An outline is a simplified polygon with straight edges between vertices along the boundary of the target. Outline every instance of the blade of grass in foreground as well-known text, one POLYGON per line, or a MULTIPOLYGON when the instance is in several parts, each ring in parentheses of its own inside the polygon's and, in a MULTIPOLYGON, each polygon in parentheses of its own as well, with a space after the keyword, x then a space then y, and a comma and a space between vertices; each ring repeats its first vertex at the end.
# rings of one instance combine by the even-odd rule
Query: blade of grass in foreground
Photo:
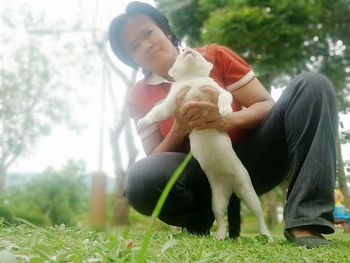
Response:
POLYGON ((149 245, 151 239, 152 233, 152 227, 156 219, 159 215, 165 201, 171 189, 175 183, 177 179, 181 174, 185 168, 192 157, 192 153, 188 153, 186 157, 182 162, 177 168, 166 185, 159 198, 155 208, 154 209, 151 217, 151 221, 146 231, 141 248, 137 256, 137 263, 141 263, 145 262, 146 251, 149 245))
POLYGON ((28 221, 24 219, 20 218, 14 216, 14 219, 33 228, 43 232, 48 235, 53 235, 50 232, 41 227, 39 227, 28 221))

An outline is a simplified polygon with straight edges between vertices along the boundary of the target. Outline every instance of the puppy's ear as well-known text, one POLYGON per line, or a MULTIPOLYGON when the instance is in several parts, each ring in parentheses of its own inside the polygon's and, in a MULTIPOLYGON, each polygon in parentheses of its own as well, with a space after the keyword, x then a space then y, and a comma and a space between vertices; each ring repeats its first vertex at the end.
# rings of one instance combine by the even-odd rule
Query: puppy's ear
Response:
POLYGON ((211 62, 207 61, 208 69, 210 72, 212 70, 213 66, 213 64, 211 62))
POLYGON ((172 66, 169 70, 168 72, 169 76, 173 77, 174 79, 178 72, 177 66, 178 67, 179 60, 181 60, 181 56, 183 52, 180 48, 179 51, 179 53, 176 58, 175 61, 172 66))
POLYGON ((177 68, 173 66, 168 72, 169 76, 170 76, 175 79, 178 74, 178 69, 177 68))
POLYGON ((173 66, 171 69, 170 67, 170 70, 168 72, 169 76, 173 77, 174 79, 174 72, 175 70, 173 66))

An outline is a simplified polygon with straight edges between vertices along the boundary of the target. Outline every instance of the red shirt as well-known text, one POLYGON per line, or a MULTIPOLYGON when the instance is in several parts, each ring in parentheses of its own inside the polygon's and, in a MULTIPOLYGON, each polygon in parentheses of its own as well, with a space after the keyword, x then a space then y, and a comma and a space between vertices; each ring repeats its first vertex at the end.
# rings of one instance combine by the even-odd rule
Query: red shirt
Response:
MULTIPOLYGON (((232 93, 233 91, 242 87, 255 77, 255 75, 247 63, 235 53, 229 49, 225 47, 213 44, 194 49, 202 54, 205 59, 213 64, 213 68, 210 75, 220 86, 228 90, 232 93)), ((171 84, 161 77, 154 74, 149 77, 139 81, 131 91, 129 95, 128 105, 131 117, 136 121, 147 114, 154 106, 162 101, 166 96, 171 84)), ((138 132, 142 140, 154 132, 158 129, 164 138, 166 136, 172 126, 174 120, 174 116, 173 116, 152 126, 145 130, 139 131, 138 132)), ((239 130, 235 129, 228 132, 233 142, 237 142, 241 140, 246 132, 245 130, 239 130)), ((233 111, 238 111, 242 109, 241 105, 233 98, 232 107, 233 111)))

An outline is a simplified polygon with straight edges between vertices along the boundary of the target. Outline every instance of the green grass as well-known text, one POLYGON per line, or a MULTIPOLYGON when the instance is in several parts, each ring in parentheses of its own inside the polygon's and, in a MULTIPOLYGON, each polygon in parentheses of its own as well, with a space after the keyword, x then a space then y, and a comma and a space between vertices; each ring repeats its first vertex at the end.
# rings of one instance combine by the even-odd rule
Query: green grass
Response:
POLYGON ((172 228, 160 222, 157 218, 164 201, 172 186, 191 156, 189 155, 175 172, 165 188, 156 206, 151 218, 146 218, 133 211, 130 216, 131 224, 128 228, 99 231, 61 226, 41 228, 21 219, 16 220, 23 225, 9 226, 0 220, 0 263, 31 262, 31 263, 48 262, 143 262, 235 262, 350 262, 350 234, 337 233, 330 236, 332 242, 331 246, 317 248, 310 250, 290 244, 281 236, 282 230, 282 225, 273 230, 274 242, 268 242, 266 236, 257 235, 257 226, 253 217, 245 213, 242 225, 243 232, 242 237, 237 240, 215 240, 215 226, 211 235, 203 237, 194 236, 182 231, 178 228, 172 228))
MULTIPOLYGON (((228 239, 221 241, 215 239, 215 229, 208 237, 200 237, 191 235, 176 228, 171 228, 157 221, 155 226, 146 256, 146 262, 350 262, 350 234, 344 234, 340 232, 328 236, 332 241, 332 245, 309 250, 289 244, 281 235, 274 234, 275 240, 269 244, 265 237, 248 232, 242 233, 242 237, 237 241, 228 239)), ((0 262, 5 262, 1 256, 7 254, 17 258, 18 262, 135 262, 143 242, 145 231, 140 229, 136 231, 129 228, 104 231, 98 231, 61 226, 51 227, 43 229, 24 224, 25 225, 11 226, 0 225, 0 262)))
POLYGON ((330 246, 317 248, 309 250, 302 247, 297 247, 285 241, 281 235, 283 227, 281 225, 273 230, 274 242, 268 242, 266 236, 257 235, 257 226, 255 220, 249 214, 245 214, 242 226, 243 232, 242 237, 237 240, 215 240, 215 226, 210 236, 200 237, 183 232, 178 228, 173 228, 166 225, 157 220, 160 210, 173 184, 183 168, 191 157, 190 154, 176 171, 162 193, 151 218, 146 218, 133 211, 130 216, 131 226, 123 229, 107 229, 100 231, 60 226, 41 228, 21 219, 16 220, 23 225, 10 226, 0 220, 0 263, 29 262, 33 263, 40 262, 85 262, 89 263, 98 262, 198 262, 290 262, 350 262, 350 234, 345 234, 338 232, 328 237, 332 242, 330 246))

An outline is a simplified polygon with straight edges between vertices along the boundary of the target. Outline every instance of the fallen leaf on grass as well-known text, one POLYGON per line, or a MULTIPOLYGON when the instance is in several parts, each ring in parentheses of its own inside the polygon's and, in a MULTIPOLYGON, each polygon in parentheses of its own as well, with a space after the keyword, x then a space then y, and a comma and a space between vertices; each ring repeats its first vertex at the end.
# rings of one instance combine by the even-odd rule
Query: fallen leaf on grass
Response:
POLYGON ((128 240, 124 240, 124 242, 125 246, 129 249, 132 249, 135 245, 132 241, 128 240))
POLYGON ((168 241, 163 245, 161 252, 163 253, 170 248, 176 245, 179 241, 175 239, 172 239, 168 241))

